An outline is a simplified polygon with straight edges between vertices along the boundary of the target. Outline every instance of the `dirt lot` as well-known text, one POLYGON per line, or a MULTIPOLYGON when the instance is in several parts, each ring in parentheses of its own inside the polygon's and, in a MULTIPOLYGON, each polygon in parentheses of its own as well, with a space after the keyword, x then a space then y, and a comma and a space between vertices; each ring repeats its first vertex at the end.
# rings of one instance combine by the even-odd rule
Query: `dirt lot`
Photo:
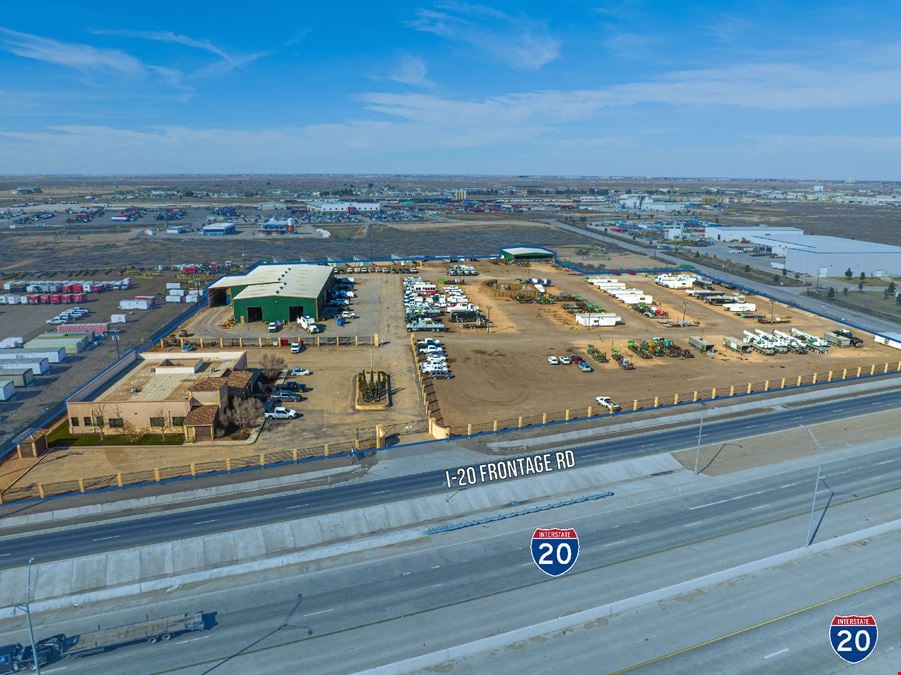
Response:
MULTIPOLYGON (((662 288, 645 275, 621 276, 654 297, 655 304, 668 311, 673 319, 680 320, 684 311, 686 320, 701 321, 699 328, 664 328, 583 281, 583 276, 542 265, 527 268, 479 263, 482 275, 468 279, 465 289, 472 302, 490 310, 493 332, 452 332, 444 337, 455 379, 435 382, 444 422, 454 426, 578 408, 584 411, 597 395, 608 395, 627 406, 634 399, 661 398, 661 402, 671 402, 677 392, 684 399, 694 391, 719 387, 722 394, 735 384, 737 392, 749 382, 772 380, 775 388, 784 376, 793 385, 798 375, 826 377, 831 369, 837 378, 846 367, 855 375, 857 366, 892 363, 892 369, 898 364, 899 352, 867 340, 864 349, 833 349, 827 354, 785 354, 768 357, 756 354, 742 357, 719 346, 724 334, 741 338, 743 329, 774 328, 731 315, 723 309, 703 303, 679 291, 662 288), (558 305, 519 304, 513 300, 496 298, 481 283, 490 278, 509 280, 527 276, 549 277, 553 282, 552 291, 581 295, 622 316, 625 324, 610 328, 582 328, 558 305), (686 348, 689 335, 700 335, 717 345, 717 354, 707 357, 698 354, 692 359, 656 358, 649 360, 634 358, 635 371, 622 371, 613 361, 603 364, 592 361, 595 372, 583 373, 573 366, 550 366, 545 357, 576 352, 585 356, 588 343, 608 353, 616 346, 626 352, 626 341, 663 336, 686 348)), ((791 323, 776 328, 796 327, 818 335, 837 326, 832 322, 758 298, 748 297, 748 301, 757 303, 759 313, 771 313, 791 319, 791 323)), ((422 276, 435 280, 442 278, 441 269, 426 267, 422 276)))
MULTIPOLYGON (((69 358, 61 364, 52 364, 50 374, 36 377, 34 385, 26 388, 17 388, 17 394, 13 400, 0 403, 0 443, 29 425, 44 409, 55 404, 116 359, 116 345, 111 339, 104 339, 93 349, 69 358)), ((17 336, 27 340, 47 331, 46 321, 65 309, 66 305, 0 305, 0 337, 17 336)), ((163 291, 166 283, 177 280, 173 272, 148 278, 132 277, 132 288, 127 291, 112 291, 96 294, 88 294, 86 302, 80 305, 91 312, 83 321, 108 322, 112 313, 118 313, 117 307, 120 300, 140 295, 151 295, 163 291)), ((123 330, 118 349, 123 352, 139 344, 155 330, 187 308, 186 304, 165 304, 155 310, 128 312, 128 323, 119 327, 123 330)), ((123 275, 106 276, 99 274, 88 277, 95 280, 120 279, 123 275)))

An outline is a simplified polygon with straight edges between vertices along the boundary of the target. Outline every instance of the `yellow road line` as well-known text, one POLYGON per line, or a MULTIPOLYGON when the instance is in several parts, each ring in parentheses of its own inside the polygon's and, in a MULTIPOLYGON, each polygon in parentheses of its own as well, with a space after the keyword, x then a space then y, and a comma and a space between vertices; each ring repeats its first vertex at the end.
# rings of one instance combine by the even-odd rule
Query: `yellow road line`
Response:
POLYGON ((721 641, 803 613, 845 598, 864 592, 901 580, 901 574, 897 576, 845 593, 755 624, 705 641, 614 672, 614 675, 630 672, 637 670, 721 641))

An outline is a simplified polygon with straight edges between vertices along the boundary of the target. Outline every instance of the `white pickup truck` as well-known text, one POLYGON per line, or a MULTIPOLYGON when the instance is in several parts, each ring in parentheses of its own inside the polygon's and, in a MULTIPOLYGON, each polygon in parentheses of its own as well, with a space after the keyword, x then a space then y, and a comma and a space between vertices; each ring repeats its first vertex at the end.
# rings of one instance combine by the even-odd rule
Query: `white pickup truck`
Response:
POLYGON ((295 419, 300 416, 297 410, 279 406, 274 408, 272 411, 264 413, 266 418, 275 419, 295 419))

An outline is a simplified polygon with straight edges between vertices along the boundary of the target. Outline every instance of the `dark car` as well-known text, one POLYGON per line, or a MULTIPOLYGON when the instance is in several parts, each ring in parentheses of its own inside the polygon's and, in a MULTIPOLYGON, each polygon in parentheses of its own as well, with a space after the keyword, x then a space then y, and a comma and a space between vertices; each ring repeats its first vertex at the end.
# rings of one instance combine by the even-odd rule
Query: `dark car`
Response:
POLYGON ((277 401, 282 401, 297 402, 302 401, 302 397, 299 393, 287 390, 275 390, 270 396, 270 400, 277 401))
POLYGON ((304 392, 308 390, 305 384, 293 381, 289 381, 276 385, 276 391, 304 392))

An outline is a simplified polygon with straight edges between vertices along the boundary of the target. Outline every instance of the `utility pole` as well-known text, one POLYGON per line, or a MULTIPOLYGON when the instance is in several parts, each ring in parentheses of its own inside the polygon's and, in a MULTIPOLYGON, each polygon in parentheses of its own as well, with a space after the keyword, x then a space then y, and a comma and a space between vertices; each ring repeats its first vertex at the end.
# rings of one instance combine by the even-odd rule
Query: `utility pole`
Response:
POLYGON ((31 588, 31 572, 34 559, 33 557, 28 560, 27 586, 25 608, 29 633, 30 641, 32 649, 32 657, 34 664, 34 669, 36 675, 40 675, 40 659, 36 649, 36 644, 30 610, 31 588))
POLYGON ((117 361, 120 357, 120 350, 119 343, 120 337, 118 334, 114 334, 110 336, 115 344, 117 353, 117 361))
POLYGON ((489 306, 486 306, 487 311, 486 326, 486 334, 490 334, 490 324, 491 326, 490 317, 490 313, 492 308, 489 304, 489 306))
POLYGON ((816 481, 814 487, 810 514, 807 535, 805 545, 808 546, 812 543, 811 541, 813 530, 814 517, 818 488, 821 476, 821 472, 824 449, 812 431, 809 427, 804 427, 808 432, 819 451, 818 458, 816 481))
POLYGON ((694 473, 697 475, 699 472, 699 466, 701 443, 702 434, 703 430, 704 414, 705 410, 702 403, 697 443, 696 456, 695 460, 694 473))

